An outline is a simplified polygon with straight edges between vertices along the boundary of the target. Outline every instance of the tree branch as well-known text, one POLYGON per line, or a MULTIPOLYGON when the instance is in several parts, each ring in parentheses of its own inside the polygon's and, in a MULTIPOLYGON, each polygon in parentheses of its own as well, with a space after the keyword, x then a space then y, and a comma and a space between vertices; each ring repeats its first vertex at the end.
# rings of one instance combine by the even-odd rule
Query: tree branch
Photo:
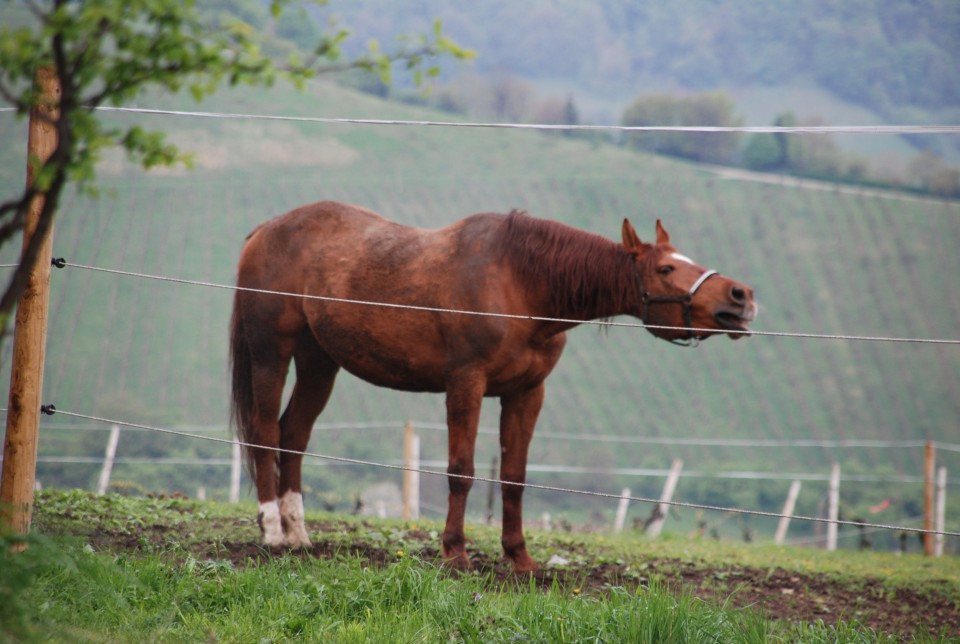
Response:
POLYGON ((9 103, 16 108, 18 112, 26 112, 30 107, 22 101, 1 79, 0 81, 0 96, 5 101, 9 103))
MULTIPOLYGON (((318 66, 319 56, 314 56, 300 67, 292 67, 288 65, 278 67, 279 70, 289 73, 296 73, 302 70, 310 70, 317 74, 325 74, 360 69, 371 71, 375 69, 381 64, 379 60, 369 57, 360 57, 351 61, 340 63, 330 63, 318 66)), ((384 55, 383 61, 389 64, 405 60, 427 56, 434 56, 440 53, 438 49, 429 45, 413 50, 400 50, 384 55)))
POLYGON ((7 217, 10 212, 12 215, 9 220, 0 225, 0 246, 8 242, 23 226, 23 222, 29 204, 37 193, 35 189, 28 187, 19 198, 3 203, 0 207, 0 220, 7 217))

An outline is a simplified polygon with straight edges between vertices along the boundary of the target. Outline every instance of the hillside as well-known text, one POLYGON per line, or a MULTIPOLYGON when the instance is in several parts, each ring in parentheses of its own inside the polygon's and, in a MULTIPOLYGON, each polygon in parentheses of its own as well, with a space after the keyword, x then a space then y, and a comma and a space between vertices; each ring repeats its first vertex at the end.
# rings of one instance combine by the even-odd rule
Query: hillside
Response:
MULTIPOLYGON (((440 226, 477 211, 505 211, 514 207, 616 238, 622 217, 630 217, 643 238, 651 238, 656 217, 663 219, 678 247, 693 258, 755 286, 762 308, 756 330, 927 338, 957 338, 960 294, 950 280, 960 272, 960 206, 956 203, 724 180, 699 167, 569 138, 516 131, 277 122, 111 114, 105 120, 139 121, 197 152, 195 169, 140 174, 116 157, 100 168, 105 193, 98 201, 72 196, 61 210, 53 253, 77 264, 231 285, 242 239, 259 222, 303 203, 325 198, 355 202, 409 225, 440 226)), ((960 414, 957 392, 960 355, 956 346, 789 338, 713 339, 695 350, 675 348, 638 329, 588 327, 573 331, 566 354, 551 379, 530 463, 575 466, 602 472, 617 467, 666 467, 678 455, 690 471, 754 469, 789 478, 792 471, 826 474, 832 461, 840 460, 846 474, 920 474, 923 450, 630 445, 548 437, 559 434, 741 439, 929 439, 956 443, 960 414)), ((139 423, 204 427, 224 433, 228 417, 226 347, 232 294, 227 290, 124 277, 68 267, 53 274, 45 399, 63 410, 139 423)), ((317 452, 385 461, 399 458, 402 425, 409 418, 437 424, 445 419, 442 398, 376 390, 343 374, 321 423, 388 423, 391 429, 318 429, 310 448, 317 452)), ((392 118, 437 118, 436 114, 317 82, 302 94, 279 86, 267 91, 222 93, 200 109, 241 113, 392 118)), ((224 468, 117 466, 114 477, 155 489, 207 489, 221 495, 227 484, 224 468)), ((693 501, 780 504, 788 484, 684 479, 680 494, 693 501)), ((226 456, 226 448, 133 431, 122 439, 119 456, 226 456)), ((106 437, 102 431, 45 430, 40 456, 100 456, 106 437)), ((534 474, 533 479, 614 492, 629 484, 636 494, 659 495, 660 480, 619 476, 534 474)), ((10 114, 0 114, 3 193, 20 184, 16 151, 24 146, 24 129, 10 114)), ((365 480, 383 478, 379 472, 315 467, 308 478, 316 494, 331 487, 347 496, 365 480)), ((39 478, 47 484, 92 486, 98 465, 41 463, 39 478)), ((845 490, 854 513, 892 494, 889 486, 850 483, 845 490)), ((444 434, 424 427, 423 458, 443 460, 446 452, 444 434)), ((900 516, 913 515, 918 485, 895 490, 900 516)), ((574 505, 531 493, 529 514, 574 505)), ((822 484, 810 482, 797 510, 813 514, 822 484)), ((477 460, 482 468, 497 450, 494 436, 482 435, 477 460)), ((196 109, 185 99, 154 98, 141 105, 196 109)), ((428 503, 444 505, 438 479, 423 483, 428 503)), ((487 403, 483 426, 496 427, 496 402, 487 403)), ((942 463, 958 471, 957 453, 941 452, 942 463)), ((7 385, 10 344, 6 343, 1 387, 7 385)), ((56 415, 51 428, 70 420, 56 415)))
MULTIPOLYGON (((574 96, 584 117, 595 122, 618 122, 625 106, 639 94, 663 91, 677 93, 721 89, 735 97, 748 125, 769 125, 777 114, 789 110, 805 118, 819 117, 833 124, 958 122, 960 99, 960 38, 960 4, 946 0, 919 3, 896 0, 866 0, 838 3, 827 0, 769 3, 734 0, 720 3, 691 0, 664 2, 533 0, 521 4, 499 0, 464 3, 427 0, 413 7, 384 0, 359 0, 319 11, 321 21, 333 15, 356 35, 355 47, 373 37, 389 44, 394 34, 423 31, 434 17, 442 18, 446 31, 459 42, 478 51, 476 71, 488 74, 516 74, 549 95, 574 96)), ((953 139, 927 137, 910 143, 936 149, 956 163, 960 150, 953 139)), ((884 152, 892 156, 903 154, 894 140, 886 140, 884 152)), ((863 155, 860 139, 844 142, 863 155)))

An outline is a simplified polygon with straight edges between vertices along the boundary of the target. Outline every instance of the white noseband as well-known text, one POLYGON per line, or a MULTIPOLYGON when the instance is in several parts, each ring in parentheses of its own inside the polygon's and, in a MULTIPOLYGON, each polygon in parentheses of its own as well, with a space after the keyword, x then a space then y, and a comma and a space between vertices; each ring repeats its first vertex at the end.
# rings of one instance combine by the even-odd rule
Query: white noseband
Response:
POLYGON ((717 274, 717 271, 711 269, 705 271, 694 283, 690 288, 688 292, 690 296, 693 296, 706 280, 713 276, 717 274))

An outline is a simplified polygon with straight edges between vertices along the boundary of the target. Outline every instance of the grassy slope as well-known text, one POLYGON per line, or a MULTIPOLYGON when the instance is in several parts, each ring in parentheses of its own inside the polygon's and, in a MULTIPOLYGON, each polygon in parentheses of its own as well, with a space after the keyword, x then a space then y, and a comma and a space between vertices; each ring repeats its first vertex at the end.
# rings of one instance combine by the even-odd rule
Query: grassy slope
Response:
MULTIPOLYGON (((136 120, 197 151, 197 170, 143 175, 113 158, 102 166, 102 184, 113 192, 99 200, 67 199, 57 231, 55 253, 77 263, 229 284, 243 236, 260 221, 300 204, 323 198, 353 201, 410 225, 439 226, 476 211, 518 208, 615 237, 624 215, 648 238, 660 216, 684 252, 756 287, 762 306, 759 330, 954 338, 960 300, 950 279, 959 272, 960 207, 950 204, 724 181, 694 166, 567 138, 515 131, 309 124, 112 115, 103 118, 123 124, 136 120)), ((955 442, 960 410, 957 388, 958 353, 954 347, 757 337, 736 343, 716 338, 695 351, 676 349, 636 329, 584 327, 573 331, 567 354, 550 381, 539 431, 685 437, 931 439, 955 442)), ((70 268, 54 275, 45 398, 65 410, 149 423, 225 426, 227 418, 226 338, 231 298, 229 291, 123 278, 70 268)), ((834 458, 850 470, 920 473, 921 450, 796 450, 633 447, 546 439, 534 441, 530 462, 594 467, 663 467, 677 455, 695 470, 742 468, 825 473, 834 458)), ((246 113, 436 119, 435 114, 316 83, 303 95, 284 88, 223 94, 201 109, 246 113)), ((441 398, 376 391, 344 374, 322 421, 367 421, 444 420, 441 398)), ((399 431, 325 432, 311 443, 313 451, 392 460, 399 452, 399 431)), ((225 456, 226 449, 139 435, 121 442, 120 456, 192 452, 225 456)), ((24 132, 6 113, 0 119, 4 156, 0 186, 18 186, 16 151, 24 132)), ((49 433, 43 452, 57 455, 80 440, 91 455, 101 453, 104 435, 49 433)), ((89 486, 97 474, 94 466, 58 465, 49 473, 89 486)), ((638 481, 595 476, 562 481, 610 491, 638 481)), ((443 434, 431 432, 424 441, 425 459, 445 458, 443 434)), ((482 437, 477 463, 489 462, 496 441, 482 437)), ((191 488, 182 472, 179 483, 160 477, 144 485, 191 488)), ((142 100, 142 104, 194 108, 187 100, 142 100)), ((496 426, 496 404, 488 404, 482 423, 496 426)), ((196 480, 225 487, 222 471, 196 480)), ((136 479, 136 472, 119 466, 114 477, 136 479)), ((799 509, 814 512, 815 491, 799 509)), ((866 491, 862 506, 879 502, 866 491)), ((946 464, 956 463, 955 454, 943 453, 946 464)))

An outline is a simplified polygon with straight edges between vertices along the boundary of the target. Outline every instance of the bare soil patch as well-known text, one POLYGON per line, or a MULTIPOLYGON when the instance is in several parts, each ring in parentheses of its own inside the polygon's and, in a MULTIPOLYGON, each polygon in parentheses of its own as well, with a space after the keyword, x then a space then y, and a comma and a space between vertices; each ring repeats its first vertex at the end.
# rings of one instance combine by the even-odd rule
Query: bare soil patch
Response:
MULTIPOLYGON (((790 622, 819 622, 834 626, 839 621, 857 622, 876 630, 909 639, 922 627, 928 634, 960 639, 960 607, 952 590, 934 582, 922 588, 892 589, 879 578, 847 580, 821 575, 808 575, 778 568, 754 568, 747 566, 707 567, 679 560, 652 558, 629 564, 610 563, 590 564, 591 553, 585 548, 565 544, 563 549, 577 561, 558 566, 543 565, 533 576, 539 588, 555 587, 572 594, 602 594, 615 585, 632 590, 657 578, 678 593, 682 592, 714 604, 762 611, 768 618, 790 622)), ((294 553, 301 557, 330 558, 346 556, 361 559, 376 567, 389 565, 404 556, 416 556, 428 565, 442 566, 436 536, 421 530, 404 530, 403 547, 371 539, 366 524, 335 521, 307 522, 311 535, 337 534, 339 539, 316 538, 312 548, 294 553)), ((177 530, 160 523, 132 530, 115 531, 101 527, 93 529, 87 540, 96 550, 113 552, 162 551, 173 537, 194 556, 205 559, 228 559, 237 567, 256 565, 290 553, 264 548, 252 540, 183 543, 177 530)), ((507 560, 469 547, 474 569, 494 580, 497 585, 529 584, 529 577, 514 577, 507 560)), ((245 518, 209 528, 222 528, 225 535, 256 531, 245 518)))

